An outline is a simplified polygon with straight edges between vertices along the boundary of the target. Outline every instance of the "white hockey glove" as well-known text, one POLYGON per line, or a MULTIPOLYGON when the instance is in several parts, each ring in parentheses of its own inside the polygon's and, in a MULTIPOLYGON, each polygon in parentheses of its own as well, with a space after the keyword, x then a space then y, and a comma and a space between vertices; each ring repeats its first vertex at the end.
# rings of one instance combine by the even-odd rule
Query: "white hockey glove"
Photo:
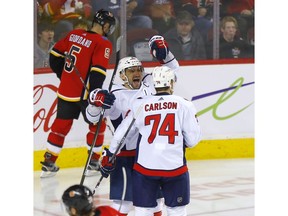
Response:
POLYGON ((98 122, 99 120, 102 109, 101 107, 97 107, 91 104, 87 104, 89 105, 86 108, 86 117, 90 122, 94 124, 98 122))

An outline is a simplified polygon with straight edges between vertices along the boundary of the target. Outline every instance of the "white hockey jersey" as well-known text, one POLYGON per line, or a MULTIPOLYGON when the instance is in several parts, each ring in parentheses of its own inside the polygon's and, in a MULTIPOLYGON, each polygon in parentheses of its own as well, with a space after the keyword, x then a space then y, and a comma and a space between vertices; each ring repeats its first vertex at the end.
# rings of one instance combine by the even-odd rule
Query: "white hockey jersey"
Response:
MULTIPOLYGON (((113 84, 111 92, 115 95, 116 99, 113 105, 109 110, 105 110, 105 117, 109 116, 111 120, 117 119, 121 113, 124 117, 128 109, 128 108, 135 98, 146 95, 154 94, 156 93, 155 89, 153 85, 152 76, 151 74, 146 73, 142 80, 142 84, 140 89, 131 90, 126 88, 120 84, 113 84)), ((99 119, 102 108, 89 104, 86 110, 86 116, 88 120, 92 123, 97 123, 99 119)), ((172 53, 169 52, 165 60, 162 64, 172 69, 175 73, 176 77, 179 69, 179 64, 172 53)))
POLYGON ((122 114, 123 118, 124 118, 131 104, 136 98, 147 95, 156 94, 155 89, 153 85, 150 80, 152 78, 151 74, 147 74, 143 79, 140 89, 133 89, 135 90, 128 89, 123 86, 119 84, 113 85, 112 88, 111 93, 113 93, 114 94, 116 98, 113 105, 110 109, 106 110, 106 116, 109 116, 111 120, 115 120, 116 119, 122 114))
MULTIPOLYGON (((116 120, 121 115, 124 119, 130 107, 138 97, 154 94, 156 93, 153 83, 152 78, 152 74, 146 73, 142 80, 142 84, 140 89, 135 89, 133 90, 125 88, 122 84, 113 84, 111 91, 115 96, 116 98, 113 105, 110 109, 105 110, 104 117, 109 116, 110 120, 116 120)), ((97 123, 101 114, 102 108, 89 104, 86 110, 86 116, 89 121, 93 123, 97 123)), ((165 65, 173 70, 176 75, 179 68, 179 64, 172 53, 170 51, 164 63, 165 65)), ((129 133, 125 140, 127 143, 124 148, 127 150, 131 150, 136 149, 136 143, 138 134, 134 133, 135 134, 129 133)))
MULTIPOLYGON (((141 97, 147 95, 155 94, 155 90, 154 86, 150 84, 152 78, 151 74, 147 74, 143 79, 140 89, 136 89, 134 90, 128 89, 123 86, 119 84, 114 84, 111 91, 115 96, 116 98, 113 105, 110 109, 105 110, 104 117, 109 116, 110 120, 117 120, 120 116, 124 119, 128 111, 130 106, 136 98, 141 97)), ((97 123, 100 116, 101 109, 91 105, 88 105, 86 112, 87 117, 90 122, 97 123)), ((129 134, 126 139, 127 143, 125 146, 126 150, 136 150, 136 144, 137 134, 129 134)))
POLYGON ((180 96, 165 94, 146 96, 135 100, 132 106, 131 111, 118 127, 111 142, 109 150, 114 154, 117 148, 117 147, 134 118, 135 122, 128 134, 139 134, 137 145, 137 154, 134 169, 145 175, 154 176, 175 176, 180 175, 187 171, 188 169, 186 165, 185 152, 185 147, 194 147, 200 140, 201 132, 196 115, 196 109, 192 102, 184 99, 180 96))

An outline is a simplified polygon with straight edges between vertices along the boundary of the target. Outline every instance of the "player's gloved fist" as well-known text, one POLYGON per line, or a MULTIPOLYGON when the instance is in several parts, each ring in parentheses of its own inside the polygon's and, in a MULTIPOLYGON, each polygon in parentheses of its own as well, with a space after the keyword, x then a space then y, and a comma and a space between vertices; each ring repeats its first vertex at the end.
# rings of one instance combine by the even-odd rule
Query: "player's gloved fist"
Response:
POLYGON ((89 103, 96 106, 97 107, 102 107, 104 109, 110 109, 112 105, 113 105, 116 98, 115 98, 114 94, 110 93, 106 90, 100 89, 99 88, 92 91, 89 96, 89 103))
POLYGON ((102 176, 106 178, 110 175, 110 174, 115 168, 116 162, 116 158, 115 156, 113 160, 112 158, 113 154, 109 151, 109 149, 105 147, 102 153, 102 157, 100 167, 100 171, 102 176))
POLYGON ((163 61, 165 59, 169 52, 168 44, 167 43, 163 37, 159 35, 156 35, 151 38, 150 38, 149 42, 150 52, 153 56, 153 57, 157 58, 158 61, 163 61))

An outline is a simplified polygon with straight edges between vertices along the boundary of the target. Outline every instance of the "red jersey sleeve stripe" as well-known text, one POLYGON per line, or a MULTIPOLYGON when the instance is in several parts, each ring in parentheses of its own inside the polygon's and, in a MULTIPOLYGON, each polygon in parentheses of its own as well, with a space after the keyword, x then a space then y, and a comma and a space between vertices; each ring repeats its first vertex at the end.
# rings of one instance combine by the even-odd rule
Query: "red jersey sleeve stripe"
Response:
POLYGON ((52 49, 50 52, 51 54, 57 57, 63 57, 64 59, 64 56, 56 51, 52 49))
POLYGON ((106 76, 106 70, 104 70, 98 67, 91 67, 91 72, 97 72, 102 74, 106 76))
POLYGON ((117 158, 119 156, 130 157, 134 157, 136 154, 136 150, 121 150, 121 151, 118 155, 117 153, 117 158))
POLYGON ((188 171, 188 169, 186 165, 183 166, 179 168, 172 170, 154 170, 148 169, 144 167, 139 164, 135 163, 133 167, 133 169, 144 175, 151 176, 167 177, 171 177, 178 176, 188 171))
POLYGON ((80 101, 81 98, 79 97, 67 97, 63 95, 58 92, 57 95, 58 97, 66 101, 72 102, 76 102, 80 101))

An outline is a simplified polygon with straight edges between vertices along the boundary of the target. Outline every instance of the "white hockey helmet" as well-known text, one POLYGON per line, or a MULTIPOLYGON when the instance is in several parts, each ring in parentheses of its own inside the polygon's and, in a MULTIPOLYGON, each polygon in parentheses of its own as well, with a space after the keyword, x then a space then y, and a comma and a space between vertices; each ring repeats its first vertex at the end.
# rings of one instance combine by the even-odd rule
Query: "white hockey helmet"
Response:
POLYGON ((125 69, 131 67, 138 66, 142 67, 142 71, 144 71, 142 64, 136 57, 125 57, 121 59, 120 59, 117 69, 117 73, 120 73, 125 72, 125 69))
POLYGON ((174 83, 176 81, 175 76, 175 75, 174 71, 170 68, 166 66, 157 66, 159 67, 155 67, 152 73, 153 79, 153 83, 155 88, 170 87, 171 87, 171 81, 172 79, 174 83))

